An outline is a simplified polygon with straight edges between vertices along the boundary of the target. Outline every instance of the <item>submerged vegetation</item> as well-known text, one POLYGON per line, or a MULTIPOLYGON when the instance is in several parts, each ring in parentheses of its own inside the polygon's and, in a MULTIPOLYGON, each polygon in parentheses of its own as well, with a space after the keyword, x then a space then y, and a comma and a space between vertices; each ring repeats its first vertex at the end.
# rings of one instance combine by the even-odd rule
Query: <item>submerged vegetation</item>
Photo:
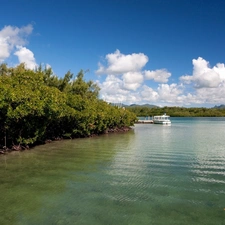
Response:
POLYGON ((85 137, 97 134, 105 133, 111 130, 119 129, 133 125, 136 119, 136 115, 129 111, 109 104, 103 101, 98 98, 99 88, 94 82, 90 81, 86 82, 84 79, 84 72, 80 71, 76 77, 69 71, 63 78, 58 78, 53 72, 51 68, 42 68, 41 66, 34 71, 25 68, 25 64, 21 64, 13 68, 9 67, 5 64, 0 64, 0 146, 6 148, 23 147, 43 143, 47 140, 54 140, 58 138, 66 138, 85 137))
POLYGON ((161 107, 163 108, 157 107, 151 107, 153 108, 142 106, 136 106, 134 107, 126 107, 128 110, 136 114, 136 116, 140 117, 153 116, 157 115, 161 115, 165 113, 171 116, 172 117, 224 117, 225 115, 225 108, 213 107, 215 108, 207 108, 201 107, 202 108, 193 107, 195 108, 175 107, 161 107))

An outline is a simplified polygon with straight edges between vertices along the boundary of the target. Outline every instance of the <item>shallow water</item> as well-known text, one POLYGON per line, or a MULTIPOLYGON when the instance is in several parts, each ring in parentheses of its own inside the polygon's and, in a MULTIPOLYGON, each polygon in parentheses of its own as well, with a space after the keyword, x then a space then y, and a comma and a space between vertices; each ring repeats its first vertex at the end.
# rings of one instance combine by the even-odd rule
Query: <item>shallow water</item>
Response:
POLYGON ((82 224, 86 225, 141 224, 171 224, 184 225, 189 224, 220 225, 225 224, 225 150, 224 142, 225 132, 225 118, 172 118, 172 126, 167 126, 147 124, 136 124, 133 130, 126 133, 103 135, 99 137, 83 139, 68 140, 46 144, 24 152, 14 152, 8 155, 0 156, 0 224, 32 225, 43 224, 82 224))

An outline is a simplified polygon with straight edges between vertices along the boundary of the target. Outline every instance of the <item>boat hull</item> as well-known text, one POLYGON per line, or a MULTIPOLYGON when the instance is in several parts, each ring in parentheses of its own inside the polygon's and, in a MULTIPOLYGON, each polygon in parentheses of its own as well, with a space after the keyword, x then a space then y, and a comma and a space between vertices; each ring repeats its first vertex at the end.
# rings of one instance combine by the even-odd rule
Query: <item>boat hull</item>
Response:
POLYGON ((153 119, 153 123, 156 124, 169 125, 171 125, 171 121, 154 121, 153 119))
POLYGON ((158 116, 154 116, 153 119, 153 123, 155 124, 170 125, 171 125, 171 122, 169 118, 171 116, 169 116, 165 114, 164 115, 158 116))

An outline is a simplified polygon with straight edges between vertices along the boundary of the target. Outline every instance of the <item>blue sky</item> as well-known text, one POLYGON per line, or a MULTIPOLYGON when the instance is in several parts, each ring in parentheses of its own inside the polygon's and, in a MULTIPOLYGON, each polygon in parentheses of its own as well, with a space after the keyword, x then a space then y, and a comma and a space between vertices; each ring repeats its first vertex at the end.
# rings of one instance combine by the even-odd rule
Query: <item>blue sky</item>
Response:
POLYGON ((0 63, 6 63, 10 66, 14 66, 21 62, 25 62, 28 68, 32 69, 36 66, 41 64, 51 66, 56 76, 63 77, 68 70, 76 74, 82 69, 90 71, 85 74, 85 79, 97 82, 101 89, 100 97, 109 102, 121 102, 127 104, 143 104, 147 103, 162 106, 185 106, 210 107, 216 105, 225 104, 225 1, 221 0, 96 0, 44 0, 2 0, 0 11, 0 63))

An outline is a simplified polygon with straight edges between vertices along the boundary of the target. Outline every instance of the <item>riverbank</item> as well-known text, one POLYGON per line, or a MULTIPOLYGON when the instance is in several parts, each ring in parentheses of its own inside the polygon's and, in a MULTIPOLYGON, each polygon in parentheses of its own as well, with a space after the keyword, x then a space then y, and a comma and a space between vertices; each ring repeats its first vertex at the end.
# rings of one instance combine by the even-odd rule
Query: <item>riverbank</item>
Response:
MULTIPOLYGON (((57 137, 57 138, 45 140, 44 142, 33 144, 35 145, 20 145, 22 144, 17 145, 13 145, 9 147, 4 146, 0 146, 0 155, 9 153, 13 151, 22 151, 31 149, 36 146, 45 144, 50 143, 54 141, 59 141, 67 139, 75 139, 77 138, 65 137, 57 137)), ((132 129, 133 128, 125 126, 120 128, 118 127, 114 128, 110 128, 106 129, 104 133, 100 134, 92 134, 88 136, 81 138, 89 138, 93 137, 110 133, 115 133, 126 132, 132 129)))

